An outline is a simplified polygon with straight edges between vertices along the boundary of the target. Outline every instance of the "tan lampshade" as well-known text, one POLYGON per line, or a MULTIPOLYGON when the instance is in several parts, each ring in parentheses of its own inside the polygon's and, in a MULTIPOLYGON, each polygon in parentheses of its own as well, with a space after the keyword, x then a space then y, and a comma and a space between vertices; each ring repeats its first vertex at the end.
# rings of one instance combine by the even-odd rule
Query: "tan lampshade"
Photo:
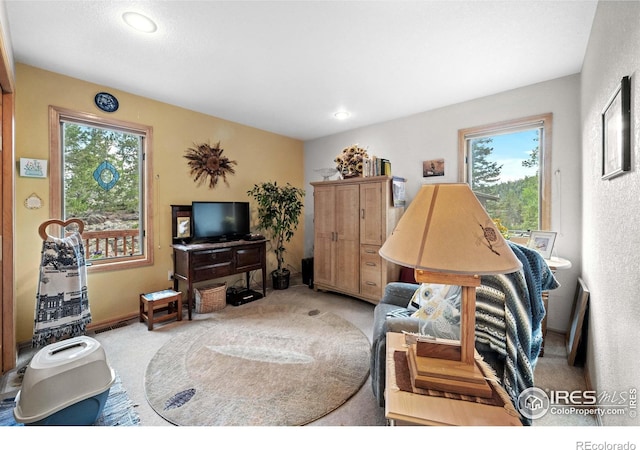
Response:
POLYGON ((394 230, 379 251, 381 257, 400 265, 435 272, 471 275, 482 275, 510 273, 521 269, 522 265, 468 185, 463 183, 424 185, 410 204, 394 230))

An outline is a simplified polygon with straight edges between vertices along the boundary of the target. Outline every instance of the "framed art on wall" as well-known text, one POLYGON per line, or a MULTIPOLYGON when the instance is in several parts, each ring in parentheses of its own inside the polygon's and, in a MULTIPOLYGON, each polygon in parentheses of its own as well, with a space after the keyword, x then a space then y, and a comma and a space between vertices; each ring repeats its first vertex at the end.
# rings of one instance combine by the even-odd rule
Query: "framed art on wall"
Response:
POLYGON ((616 90, 608 102, 602 113, 602 134, 603 138, 602 171, 602 179, 610 179, 620 175, 630 170, 630 140, 631 136, 630 125, 630 80, 628 76, 624 76, 616 90))
POLYGON ((438 159, 423 161, 423 177, 444 176, 444 169, 445 162, 443 158, 438 159))
POLYGON ((47 169, 48 161, 46 160, 27 158, 20 158, 20 176, 25 177, 46 178, 47 174, 47 169))

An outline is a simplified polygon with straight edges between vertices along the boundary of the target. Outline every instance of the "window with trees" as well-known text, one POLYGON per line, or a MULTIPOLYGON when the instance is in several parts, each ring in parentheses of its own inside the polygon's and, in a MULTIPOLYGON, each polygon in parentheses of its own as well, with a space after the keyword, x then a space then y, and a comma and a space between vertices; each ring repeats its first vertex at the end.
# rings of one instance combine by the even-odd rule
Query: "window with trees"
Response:
POLYGON ((552 114, 536 116, 467 129, 459 130, 459 179, 468 183, 491 217, 497 220, 511 232, 521 232, 531 230, 550 230, 550 216, 551 126, 552 114))
POLYGON ((50 161, 51 169, 50 186, 51 214, 53 218, 69 219, 78 218, 85 222, 83 237, 87 261, 91 263, 89 271, 97 271, 153 264, 153 231, 151 209, 152 192, 151 161, 152 127, 92 115, 50 106, 50 161))

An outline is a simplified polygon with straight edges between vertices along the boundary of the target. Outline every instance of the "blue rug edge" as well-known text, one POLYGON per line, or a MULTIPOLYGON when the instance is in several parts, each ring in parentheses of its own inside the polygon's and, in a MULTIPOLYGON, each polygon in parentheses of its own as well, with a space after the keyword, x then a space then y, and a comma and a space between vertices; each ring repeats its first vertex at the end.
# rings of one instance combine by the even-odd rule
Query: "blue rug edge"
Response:
MULTIPOLYGON (((114 383, 111 387, 103 410, 101 414, 98 418, 94 426, 138 426, 140 422, 139 416, 132 401, 130 399, 126 390, 123 386, 120 378, 117 373, 114 383)), ((15 406, 15 395, 8 394, 8 396, 0 401, 0 426, 24 426, 24 424, 16 422, 13 414, 13 410, 15 406)))

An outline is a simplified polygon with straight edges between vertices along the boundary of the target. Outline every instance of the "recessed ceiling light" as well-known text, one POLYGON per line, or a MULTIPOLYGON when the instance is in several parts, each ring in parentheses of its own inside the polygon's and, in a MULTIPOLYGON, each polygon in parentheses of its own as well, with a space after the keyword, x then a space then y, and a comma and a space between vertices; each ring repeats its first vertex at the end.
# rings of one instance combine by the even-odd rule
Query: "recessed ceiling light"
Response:
POLYGON ((344 120, 348 118, 351 114, 347 111, 339 111, 334 113, 334 117, 339 120, 344 120))
POLYGON ((157 29, 157 25, 149 18, 141 14, 134 12, 125 12, 122 17, 126 24, 139 31, 147 33, 154 33, 157 29))

